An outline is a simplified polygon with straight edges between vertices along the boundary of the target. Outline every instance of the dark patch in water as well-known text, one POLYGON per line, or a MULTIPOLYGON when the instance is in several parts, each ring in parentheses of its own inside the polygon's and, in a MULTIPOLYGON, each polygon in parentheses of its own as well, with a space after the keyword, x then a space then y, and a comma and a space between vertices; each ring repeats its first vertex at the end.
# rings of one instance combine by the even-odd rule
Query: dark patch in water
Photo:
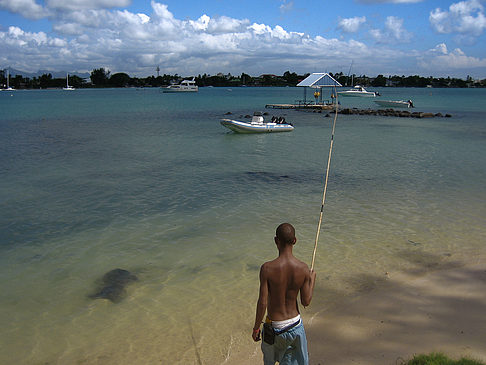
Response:
POLYGON ((421 243, 412 241, 413 240, 408 240, 409 243, 415 246, 421 245, 421 243))
MULTIPOLYGON (((257 181, 272 184, 308 184, 312 186, 316 186, 320 188, 324 182, 325 174, 325 169, 321 170, 310 170, 294 172, 291 174, 279 173, 264 171, 249 171, 244 173, 244 179, 252 182, 257 181)), ((333 185, 334 189, 341 190, 342 186, 351 187, 358 187, 369 186, 374 187, 378 178, 373 176, 351 176, 348 174, 342 174, 331 171, 329 178, 329 183, 333 185)), ((390 183, 400 183, 401 179, 398 177, 391 177, 389 180, 390 183)))
POLYGON ((106 273, 101 280, 102 284, 101 289, 94 294, 88 296, 93 299, 107 299, 115 303, 119 303, 126 296, 126 292, 125 287, 130 283, 139 279, 133 274, 126 270, 121 269, 117 268, 106 273))
POLYGON ((259 266, 255 264, 247 264, 246 266, 248 271, 258 271, 260 270, 260 266, 259 266))
POLYGON ((366 274, 360 274, 351 277, 347 279, 348 284, 353 288, 353 291, 360 293, 366 293, 371 291, 375 289, 379 285, 387 279, 384 277, 380 277, 376 275, 366 274))
POLYGON ((188 267, 187 270, 190 273, 194 275, 196 275, 200 273, 207 268, 212 266, 212 265, 216 263, 205 263, 207 264, 203 264, 192 267, 188 267))
POLYGON ((270 172, 256 171, 258 172, 248 171, 250 172, 246 172, 246 175, 253 179, 258 180, 260 180, 268 182, 277 182, 282 180, 289 179, 289 175, 281 175, 270 172))
POLYGON ((399 253, 399 255, 401 258, 415 265, 417 269, 422 270, 426 270, 426 271, 439 268, 441 265, 444 258, 437 254, 421 251, 404 250, 399 253))
POLYGON ((315 172, 311 172, 301 171, 297 173, 289 174, 281 174, 273 172, 261 171, 249 171, 244 173, 244 178, 252 182, 257 181, 265 183, 276 184, 284 183, 285 184, 292 184, 290 183, 298 184, 309 183, 313 184, 322 180, 322 175, 315 172))

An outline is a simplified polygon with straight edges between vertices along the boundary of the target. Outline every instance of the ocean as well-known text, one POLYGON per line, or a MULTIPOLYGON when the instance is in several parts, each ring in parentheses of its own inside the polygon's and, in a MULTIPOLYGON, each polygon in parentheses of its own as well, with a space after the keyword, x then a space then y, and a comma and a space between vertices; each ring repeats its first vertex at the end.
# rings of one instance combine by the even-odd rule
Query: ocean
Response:
MULTIPOLYGON (((163 94, 160 89, 91 89, 0 92, 0 325, 0 364, 230 364, 259 349, 251 342, 260 265, 278 254, 272 238, 279 223, 292 222, 298 234, 294 254, 310 265, 320 208, 333 119, 332 114, 264 109, 267 103, 291 103, 304 97, 302 88, 202 88, 195 94, 163 94), (284 117, 296 127, 290 134, 236 135, 218 123, 228 113, 239 119, 257 110, 284 117), (103 274, 117 268, 130 271, 139 279, 126 286, 125 297, 118 303, 89 297, 100 289, 103 274)), ((412 99, 417 111, 448 114, 452 117, 406 118, 352 115, 338 115, 323 223, 316 258, 317 284, 312 305, 303 311, 304 320, 323 313, 350 297, 372 289, 390 272, 410 270, 424 272, 466 261, 478 261, 486 258, 486 89, 370 88, 389 100, 412 99)), ((341 98, 341 106, 376 109, 372 99, 341 98)))

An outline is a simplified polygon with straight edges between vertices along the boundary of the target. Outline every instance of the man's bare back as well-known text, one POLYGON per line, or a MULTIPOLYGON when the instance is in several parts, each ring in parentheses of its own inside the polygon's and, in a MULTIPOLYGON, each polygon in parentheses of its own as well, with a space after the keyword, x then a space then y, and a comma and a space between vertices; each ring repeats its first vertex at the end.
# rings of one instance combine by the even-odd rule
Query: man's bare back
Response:
MULTIPOLYGON (((268 284, 268 293, 267 314, 270 319, 274 321, 286 320, 297 316, 299 313, 297 301, 298 294, 301 289, 305 292, 306 287, 304 284, 310 280, 310 272, 307 265, 291 255, 282 255, 276 259, 266 263, 262 266, 261 271, 262 279, 268 284)), ((302 299, 307 293, 301 293, 302 299)), ((305 305, 309 305, 306 301, 305 305)))
POLYGON ((308 306, 311 302, 316 276, 315 272, 310 270, 306 264, 293 256, 292 249, 296 241, 294 228, 289 223, 284 223, 279 226, 276 233, 275 242, 279 251, 279 257, 263 264, 260 271, 260 290, 256 313, 255 322, 253 330, 253 338, 256 342, 259 338, 259 329, 266 311, 270 320, 275 321, 281 321, 290 319, 299 315, 299 310, 297 302, 297 298, 300 291, 301 302, 303 306, 308 306))

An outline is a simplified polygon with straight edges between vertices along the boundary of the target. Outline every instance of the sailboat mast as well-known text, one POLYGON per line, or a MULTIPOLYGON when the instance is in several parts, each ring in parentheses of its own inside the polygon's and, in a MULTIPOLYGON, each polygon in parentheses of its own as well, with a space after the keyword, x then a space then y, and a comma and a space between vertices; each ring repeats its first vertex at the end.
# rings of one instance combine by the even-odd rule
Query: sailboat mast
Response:
MULTIPOLYGON (((350 73, 354 62, 354 60, 352 60, 352 62, 348 71, 348 73, 346 81, 346 86, 350 86, 348 85, 350 73)), ((351 86, 353 86, 352 84, 351 86)))

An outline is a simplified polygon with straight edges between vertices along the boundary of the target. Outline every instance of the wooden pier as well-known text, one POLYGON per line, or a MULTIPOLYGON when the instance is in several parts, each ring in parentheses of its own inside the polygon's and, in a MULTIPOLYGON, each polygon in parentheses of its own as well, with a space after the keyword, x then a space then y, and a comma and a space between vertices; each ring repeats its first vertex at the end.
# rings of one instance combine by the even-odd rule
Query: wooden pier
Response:
POLYGON ((264 107, 266 108, 275 109, 287 109, 308 110, 330 110, 334 109, 334 105, 332 104, 318 104, 302 103, 298 103, 296 104, 268 104, 264 107))

